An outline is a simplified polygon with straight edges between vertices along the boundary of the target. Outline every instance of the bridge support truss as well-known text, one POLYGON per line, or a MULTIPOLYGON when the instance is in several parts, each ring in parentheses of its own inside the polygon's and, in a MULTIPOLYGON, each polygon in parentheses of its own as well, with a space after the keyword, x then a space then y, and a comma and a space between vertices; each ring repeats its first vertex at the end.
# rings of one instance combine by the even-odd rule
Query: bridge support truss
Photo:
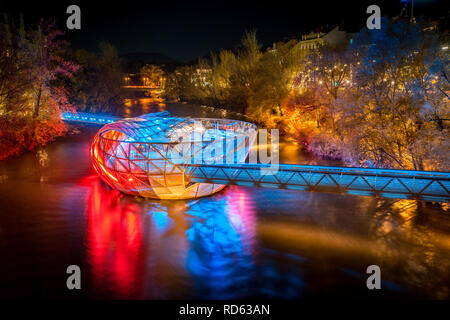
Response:
POLYGON ((221 184, 230 184, 246 186, 324 192, 343 193, 356 195, 377 196, 392 198, 413 199, 444 202, 450 201, 450 173, 438 172, 379 169, 339 167, 300 165, 290 165, 286 164, 272 165, 240 163, 231 165, 188 164, 185 168, 185 176, 193 182, 199 182, 221 184))

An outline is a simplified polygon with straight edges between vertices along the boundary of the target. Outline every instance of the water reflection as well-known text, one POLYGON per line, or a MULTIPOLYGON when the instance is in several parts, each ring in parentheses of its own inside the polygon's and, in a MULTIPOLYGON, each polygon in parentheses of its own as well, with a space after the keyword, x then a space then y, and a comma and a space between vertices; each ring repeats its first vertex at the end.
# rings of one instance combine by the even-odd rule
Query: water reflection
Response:
MULTIPOLYGON (((102 288, 101 295, 110 294, 115 298, 174 298, 174 287, 182 291, 194 289, 187 295, 215 299, 231 298, 249 295, 241 288, 249 288, 244 285, 251 277, 252 256, 255 232, 254 210, 248 203, 245 191, 222 194, 216 197, 187 201, 151 201, 125 196, 104 186, 95 175, 83 180, 83 184, 89 188, 87 212, 88 219, 87 234, 88 261, 92 267, 93 288, 102 288), (195 288, 189 288, 192 282, 195 288)), ((94 291, 94 295, 101 294, 94 291)))
POLYGON ((303 274, 307 258, 294 254, 285 248, 280 249, 258 248, 257 204, 250 188, 231 187, 213 197, 182 201, 152 201, 126 196, 108 188, 94 175, 83 180, 83 185, 89 188, 87 212, 88 217, 86 242, 88 263, 91 267, 92 296, 115 298, 134 298, 173 299, 190 297, 208 299, 227 299, 257 297, 292 299, 300 297, 307 286, 303 274))
POLYGON ((247 283, 252 279, 253 249, 255 234, 255 215, 254 208, 250 206, 245 190, 241 190, 234 193, 229 193, 215 197, 213 201, 208 199, 198 200, 186 213, 196 218, 187 232, 187 236, 190 244, 186 262, 187 268, 194 277, 199 296, 209 299, 229 299, 248 296, 247 283))
MULTIPOLYGON (((355 201, 356 197, 328 207, 338 195, 326 195, 328 203, 320 200, 316 194, 258 189, 231 187, 213 197, 182 201, 153 201, 125 196, 107 187, 94 175, 83 181, 89 189, 88 197, 86 246, 92 274, 93 295, 102 297, 168 299, 194 297, 208 299, 227 299, 253 297, 280 298, 287 299, 327 292, 328 286, 346 287, 361 291, 366 265, 377 264, 383 268, 385 292, 423 291, 417 296, 449 297, 445 273, 450 264, 447 254, 450 249, 449 237, 441 232, 429 230, 429 223, 422 222, 425 210, 421 202, 406 200, 396 201, 372 198, 359 198, 359 214, 350 214, 351 222, 342 213, 347 201, 355 201), (294 213, 290 206, 298 208, 294 213)), ((428 211, 429 218, 434 215, 428 211)))
POLYGON ((438 207, 429 203, 412 200, 378 201, 377 211, 373 212, 366 212, 373 217, 370 226, 371 233, 375 236, 375 242, 378 247, 380 263, 386 266, 386 271, 391 274, 395 274, 397 282, 406 284, 413 291, 420 291, 421 295, 425 296, 429 295, 443 299, 450 296, 450 289, 448 279, 444 280, 441 276, 445 275, 450 267, 450 242, 448 217, 439 214, 438 207), (430 230, 430 225, 436 226, 430 230))
POLYGON ((40 166, 44 168, 48 166, 49 164, 49 159, 48 152, 44 149, 40 149, 36 151, 36 156, 38 160, 40 166))
POLYGON ((92 266, 93 280, 93 286, 98 288, 109 287, 120 296, 132 298, 142 285, 143 271, 145 267, 144 259, 142 223, 139 207, 133 203, 120 201, 121 195, 116 191, 106 189, 96 176, 88 177, 85 182, 90 189, 88 197, 87 216, 87 234, 88 260, 92 266))

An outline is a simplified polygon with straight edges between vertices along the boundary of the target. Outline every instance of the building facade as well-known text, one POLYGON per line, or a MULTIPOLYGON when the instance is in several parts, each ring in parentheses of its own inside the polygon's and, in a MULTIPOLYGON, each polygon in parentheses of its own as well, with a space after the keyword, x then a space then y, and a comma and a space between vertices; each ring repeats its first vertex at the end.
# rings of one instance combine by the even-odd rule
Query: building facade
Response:
POLYGON ((352 40, 353 34, 345 31, 340 30, 338 25, 328 32, 312 32, 308 34, 302 35, 301 39, 299 42, 301 49, 306 50, 314 50, 326 44, 336 46, 347 43, 352 40))

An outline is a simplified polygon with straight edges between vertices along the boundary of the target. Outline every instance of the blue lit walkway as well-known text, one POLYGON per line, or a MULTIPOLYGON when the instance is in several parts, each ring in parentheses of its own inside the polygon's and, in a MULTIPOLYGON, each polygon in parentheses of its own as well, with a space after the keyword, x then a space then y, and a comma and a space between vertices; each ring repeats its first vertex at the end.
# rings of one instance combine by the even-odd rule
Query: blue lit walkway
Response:
POLYGON ((121 119, 121 117, 115 116, 98 114, 84 113, 79 113, 64 112, 61 114, 61 118, 66 121, 72 121, 89 123, 102 124, 112 123, 121 119))

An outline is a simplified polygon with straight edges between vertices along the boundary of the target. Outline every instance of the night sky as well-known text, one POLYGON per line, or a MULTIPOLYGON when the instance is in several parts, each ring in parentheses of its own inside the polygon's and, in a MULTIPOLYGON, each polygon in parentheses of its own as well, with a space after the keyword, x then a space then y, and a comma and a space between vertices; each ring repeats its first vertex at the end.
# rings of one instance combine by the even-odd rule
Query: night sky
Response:
MULTIPOLYGON (((186 62, 219 49, 236 47, 246 30, 256 30, 259 41, 264 45, 294 37, 298 38, 303 34, 321 26, 338 24, 343 22, 346 29, 353 31, 363 26, 368 16, 366 9, 369 4, 379 4, 382 14, 397 15, 403 5, 401 0, 380 1, 374 0, 328 2, 319 0, 311 1, 287 1, 281 0, 247 2, 243 1, 212 1, 206 2, 182 1, 151 1, 139 2, 123 1, 119 2, 79 1, 72 0, 55 3, 38 2, 31 4, 19 1, 0 4, 0 12, 7 12, 17 15, 22 12, 27 23, 35 23, 39 17, 50 17, 56 19, 60 28, 66 31, 67 37, 74 48, 82 48, 95 51, 101 41, 108 41, 118 48, 120 54, 135 52, 156 52, 165 54, 181 62, 186 62), (82 30, 66 30, 65 23, 67 18, 66 9, 69 4, 78 4, 81 9, 82 30)), ((415 14, 433 16, 448 12, 448 5, 444 5, 445 1, 431 0, 414 0, 415 14)))

